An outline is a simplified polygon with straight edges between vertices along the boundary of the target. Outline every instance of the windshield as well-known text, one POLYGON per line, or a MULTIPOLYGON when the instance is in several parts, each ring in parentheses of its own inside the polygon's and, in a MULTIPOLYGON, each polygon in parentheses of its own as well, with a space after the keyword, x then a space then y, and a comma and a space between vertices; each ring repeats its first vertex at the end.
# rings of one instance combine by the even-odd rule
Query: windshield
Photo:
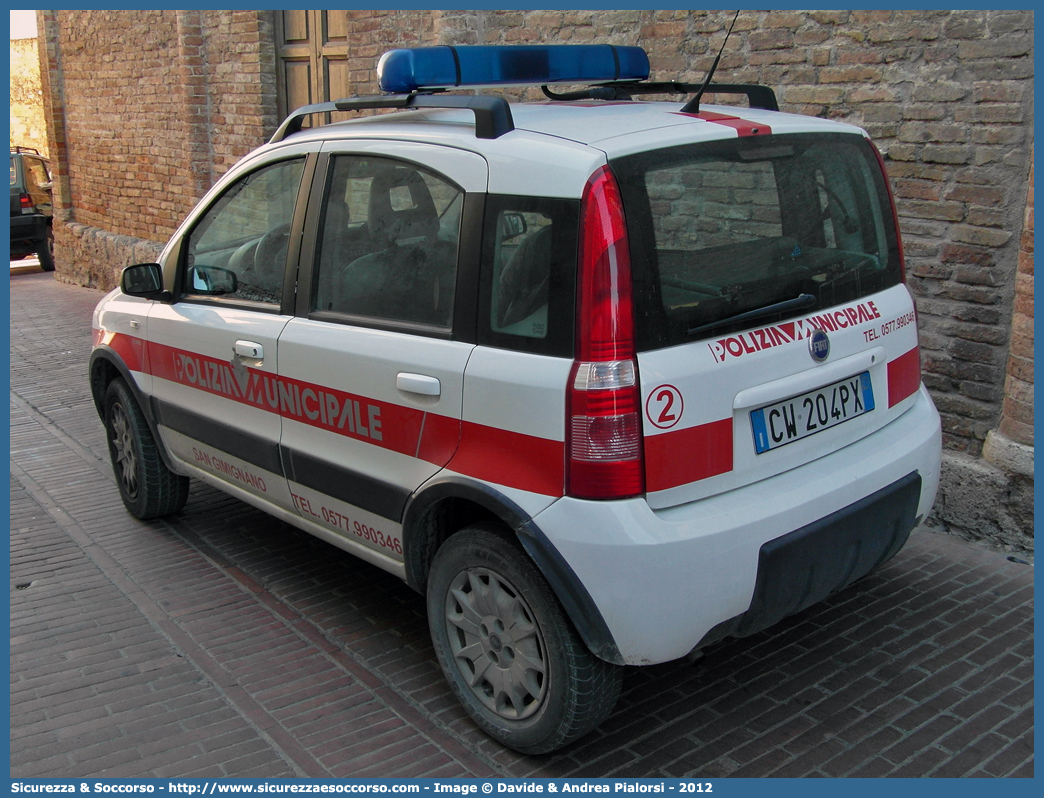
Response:
POLYGON ((816 134, 734 139, 644 153, 614 161, 613 168, 621 185, 632 251, 640 349, 651 349, 783 320, 856 299, 900 282, 899 251, 887 189, 873 149, 861 136, 849 134, 816 134))

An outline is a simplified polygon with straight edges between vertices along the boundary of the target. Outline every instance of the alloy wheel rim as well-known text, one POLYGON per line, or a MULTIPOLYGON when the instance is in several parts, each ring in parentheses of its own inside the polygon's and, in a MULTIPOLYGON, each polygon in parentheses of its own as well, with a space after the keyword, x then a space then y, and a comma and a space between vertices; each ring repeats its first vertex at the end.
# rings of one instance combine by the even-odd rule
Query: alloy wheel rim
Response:
POLYGON ((118 468, 121 484, 126 494, 132 499, 136 497, 138 485, 137 474, 137 459, 133 436, 127 416, 121 404, 114 404, 110 414, 116 463, 118 468))
POLYGON ((546 699, 549 678, 546 646, 532 610, 516 588, 501 576, 487 569, 476 568, 463 571, 452 580, 447 596, 445 613, 452 655, 462 676, 475 697, 488 709, 504 720, 523 720, 537 713, 546 699))

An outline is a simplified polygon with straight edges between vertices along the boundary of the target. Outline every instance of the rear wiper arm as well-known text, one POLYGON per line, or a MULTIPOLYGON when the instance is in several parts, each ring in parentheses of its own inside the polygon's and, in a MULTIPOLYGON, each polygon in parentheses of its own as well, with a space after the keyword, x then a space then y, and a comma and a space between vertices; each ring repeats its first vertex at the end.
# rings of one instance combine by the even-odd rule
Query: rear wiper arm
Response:
POLYGON ((807 293, 802 293, 797 297, 731 316, 687 330, 686 335, 690 336, 716 328, 742 321, 757 319, 792 310, 797 310, 812 307, 817 301, 814 295, 807 293))

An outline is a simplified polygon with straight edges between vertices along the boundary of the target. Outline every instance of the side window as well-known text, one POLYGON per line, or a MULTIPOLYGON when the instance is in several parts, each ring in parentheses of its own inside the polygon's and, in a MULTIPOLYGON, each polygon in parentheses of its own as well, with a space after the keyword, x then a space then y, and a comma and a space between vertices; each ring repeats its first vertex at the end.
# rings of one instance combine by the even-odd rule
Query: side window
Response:
POLYGON ((187 239, 183 292, 183 296, 216 297, 278 305, 281 299, 290 228, 305 159, 296 159, 271 165, 251 173, 228 188, 197 223, 187 239))
POLYGON ((504 210, 497 215, 494 248, 492 294, 490 312, 490 325, 495 332, 532 338, 546 338, 551 268, 551 247, 554 228, 552 217, 544 213, 504 210))
POLYGON ((530 352, 568 356, 572 351, 578 212, 578 202, 546 198, 491 196, 487 200, 483 237, 482 316, 480 320, 480 340, 484 344, 530 352))
POLYGON ((346 155, 333 157, 322 211, 311 310, 337 312, 384 321, 412 323, 449 328, 452 321, 463 192, 448 181, 418 166, 380 157, 346 155))
POLYGON ((47 167, 44 161, 36 158, 26 157, 23 161, 26 177, 26 190, 30 195, 38 211, 48 214, 51 210, 51 182, 47 167))

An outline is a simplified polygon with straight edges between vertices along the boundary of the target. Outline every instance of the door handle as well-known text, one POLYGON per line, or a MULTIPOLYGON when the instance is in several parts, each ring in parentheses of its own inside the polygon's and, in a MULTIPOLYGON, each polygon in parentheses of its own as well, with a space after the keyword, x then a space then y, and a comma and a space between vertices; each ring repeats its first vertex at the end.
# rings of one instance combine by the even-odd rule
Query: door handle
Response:
POLYGON ((255 359, 259 359, 263 358, 263 349, 262 345, 254 342, 239 340, 234 343, 234 351, 235 355, 241 358, 255 359))
POLYGON ((441 386, 440 381, 436 378, 424 375, 408 373, 398 373, 396 380, 396 387, 400 390, 407 392, 428 396, 440 396, 441 392, 441 386))

